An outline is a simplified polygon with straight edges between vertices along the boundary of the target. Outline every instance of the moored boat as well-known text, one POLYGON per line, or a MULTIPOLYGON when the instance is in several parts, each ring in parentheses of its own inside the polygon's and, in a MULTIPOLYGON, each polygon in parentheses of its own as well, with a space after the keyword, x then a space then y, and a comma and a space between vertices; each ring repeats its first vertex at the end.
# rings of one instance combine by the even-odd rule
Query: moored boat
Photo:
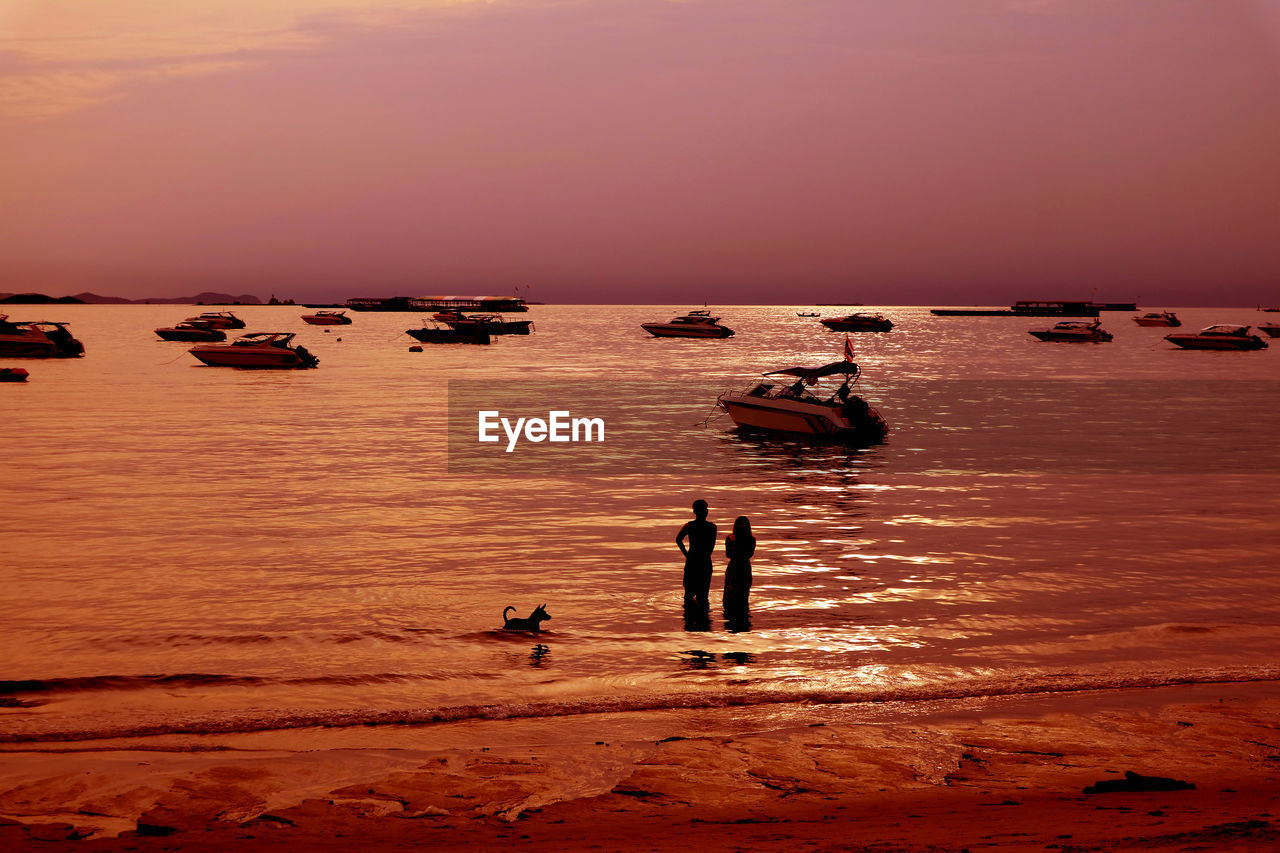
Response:
POLYGON ((347 317, 344 311, 319 310, 312 314, 308 315, 302 315, 301 319, 305 322, 311 325, 348 325, 353 322, 351 318, 347 317))
POLYGON ((203 344, 189 349, 190 354, 207 365, 259 369, 296 369, 317 367, 319 359, 303 347, 290 345, 295 333, 271 332, 245 334, 228 344, 203 344))
POLYGON ((1270 323, 1262 323, 1257 325, 1258 329, 1263 332, 1269 337, 1274 338, 1280 337, 1280 324, 1270 323))
POLYGON ((84 345, 67 330, 67 323, 54 321, 9 321, 8 315, 0 314, 0 357, 13 358, 70 358, 84 356, 84 345))
POLYGON ((719 318, 710 316, 710 310, 695 310, 677 317, 666 323, 649 322, 640 326, 655 337, 718 338, 725 338, 735 335, 733 330, 719 324, 719 318))
POLYGON ((1149 327, 1181 327, 1181 322, 1173 312, 1152 312, 1139 316, 1132 317, 1134 323, 1140 326, 1149 327))
POLYGON ((1257 350, 1267 348, 1266 341, 1250 332, 1250 327, 1246 325, 1226 324, 1217 324, 1205 328, 1197 333, 1182 333, 1166 335, 1165 339, 1182 348, 1206 350, 1257 350))
POLYGON ((762 374, 766 377, 786 377, 787 381, 760 381, 746 392, 727 392, 717 397, 717 406, 728 414, 741 431, 829 438, 869 445, 882 440, 889 429, 879 413, 851 391, 861 372, 857 364, 847 360, 816 367, 793 367, 762 374), (830 395, 819 383, 830 377, 840 378, 840 383, 830 395))
POLYGON ((23 368, 9 368, 0 368, 0 382, 25 382, 29 375, 28 371, 23 368))
POLYGON ((444 310, 433 315, 433 319, 443 322, 451 328, 457 330, 478 330, 493 335, 529 335, 534 324, 527 320, 505 320, 499 314, 485 313, 468 315, 459 310, 444 310))
POLYGON ((215 329, 238 329, 246 327, 246 323, 229 311, 223 312, 205 312, 193 317, 186 318, 183 322, 190 323, 204 323, 215 329))
POLYGON ((820 323, 833 331, 854 332, 889 332, 895 325, 881 314, 855 313, 841 317, 820 319, 820 323))
POLYGON ((1062 321, 1048 329, 1036 330, 1029 330, 1029 334, 1043 341, 1070 342, 1110 342, 1114 336, 1100 327, 1100 321, 1062 321))
POLYGON ((185 321, 176 324, 172 327, 163 327, 153 330, 160 338, 170 341, 199 342, 218 342, 226 340, 226 334, 221 329, 215 328, 205 321, 185 321))
POLYGON ((454 328, 435 326, 425 326, 422 328, 406 330, 406 334, 424 343, 443 344, 471 344, 486 345, 491 343, 491 338, 488 332, 479 328, 454 328))

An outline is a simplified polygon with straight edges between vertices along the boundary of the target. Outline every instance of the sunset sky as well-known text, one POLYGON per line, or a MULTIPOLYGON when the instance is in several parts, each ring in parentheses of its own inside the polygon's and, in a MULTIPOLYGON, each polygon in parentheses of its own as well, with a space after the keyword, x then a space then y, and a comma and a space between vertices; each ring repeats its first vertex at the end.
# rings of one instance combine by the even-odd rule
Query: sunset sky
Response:
POLYGON ((0 292, 95 293, 140 298, 214 290, 315 300, 446 292, 511 293, 549 302, 728 302, 1005 303, 1015 298, 1106 298, 1174 305, 1280 303, 1280 3, 1269 0, 253 0, 0 0, 0 292))

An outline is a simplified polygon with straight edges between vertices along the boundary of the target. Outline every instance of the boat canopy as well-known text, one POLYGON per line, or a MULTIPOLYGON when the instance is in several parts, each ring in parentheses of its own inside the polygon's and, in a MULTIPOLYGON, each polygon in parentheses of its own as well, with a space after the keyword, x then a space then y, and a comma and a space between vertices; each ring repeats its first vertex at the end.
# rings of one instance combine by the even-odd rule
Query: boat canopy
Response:
POLYGON ((843 375, 856 376, 861 371, 857 364, 849 361, 842 361, 819 367, 794 367, 762 374, 766 376, 786 375, 799 377, 808 380, 814 380, 835 375, 843 375))

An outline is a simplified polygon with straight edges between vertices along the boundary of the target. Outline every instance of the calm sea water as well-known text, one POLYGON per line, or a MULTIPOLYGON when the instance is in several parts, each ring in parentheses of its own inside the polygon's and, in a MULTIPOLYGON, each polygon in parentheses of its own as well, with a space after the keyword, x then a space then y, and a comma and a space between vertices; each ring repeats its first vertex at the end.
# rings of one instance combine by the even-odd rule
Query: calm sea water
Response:
MULTIPOLYGON (((1181 352, 1119 312, 1103 316, 1116 341, 1101 346, 1039 343, 1025 331, 1052 322, 1006 318, 933 318, 925 308, 880 308, 899 325, 891 333, 852 335, 867 394, 892 426, 887 442, 866 450, 739 437, 723 417, 703 424, 720 391, 743 388, 763 370, 838 360, 845 338, 795 314, 809 306, 724 308, 719 314, 739 334, 725 341, 652 340, 638 326, 689 306, 534 306, 534 335, 502 338, 489 348, 437 346, 409 353, 412 314, 367 314, 331 331, 302 324, 298 307, 238 307, 252 330, 293 331, 322 361, 313 371, 254 372, 206 367, 150 331, 196 312, 183 306, 11 307, 13 318, 67 320, 88 350, 83 360, 14 362, 32 371, 27 385, 0 385, 3 419, 0 740, 549 715, 691 706, 973 695, 1280 676, 1280 453, 1276 449, 1280 347, 1253 353, 1181 352), (651 439, 643 453, 574 445, 564 466, 520 454, 449 466, 449 389, 473 402, 478 388, 541 411, 609 396, 623 428, 651 439), (723 555, 717 557, 710 631, 685 630, 675 534, 700 496, 725 535, 737 515, 750 516, 758 539, 750 630, 728 630, 717 612, 723 555), (506 605, 524 614, 544 601, 552 617, 541 637, 497 632, 506 605), (618 453, 599 470, 574 465, 618 453)), ((1269 317, 1244 309, 1181 309, 1187 328, 1269 317)))

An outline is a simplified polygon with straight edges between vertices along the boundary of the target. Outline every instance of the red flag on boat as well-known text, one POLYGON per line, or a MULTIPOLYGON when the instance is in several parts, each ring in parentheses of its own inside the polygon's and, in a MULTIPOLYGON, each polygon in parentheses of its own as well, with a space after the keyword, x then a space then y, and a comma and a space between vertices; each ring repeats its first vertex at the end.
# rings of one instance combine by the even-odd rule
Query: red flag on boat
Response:
POLYGON ((844 357, 846 361, 851 362, 854 360, 854 354, 850 338, 846 334, 846 339, 844 347, 844 357))

